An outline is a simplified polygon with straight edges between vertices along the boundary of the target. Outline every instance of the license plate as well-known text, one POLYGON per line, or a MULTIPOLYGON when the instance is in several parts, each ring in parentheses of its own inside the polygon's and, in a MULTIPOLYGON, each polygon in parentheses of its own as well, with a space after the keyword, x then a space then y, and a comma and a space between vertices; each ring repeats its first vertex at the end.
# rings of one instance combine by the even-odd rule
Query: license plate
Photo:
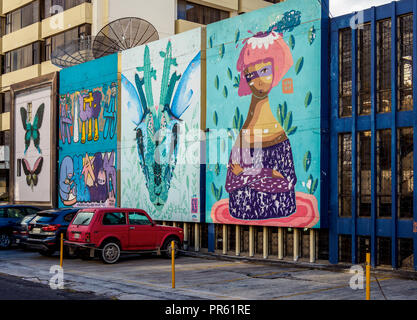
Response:
POLYGON ((74 237, 75 239, 79 239, 80 238, 80 234, 76 233, 75 235, 74 233, 74 237))
POLYGON ((41 230, 40 228, 34 228, 32 231, 33 234, 40 234, 41 230))

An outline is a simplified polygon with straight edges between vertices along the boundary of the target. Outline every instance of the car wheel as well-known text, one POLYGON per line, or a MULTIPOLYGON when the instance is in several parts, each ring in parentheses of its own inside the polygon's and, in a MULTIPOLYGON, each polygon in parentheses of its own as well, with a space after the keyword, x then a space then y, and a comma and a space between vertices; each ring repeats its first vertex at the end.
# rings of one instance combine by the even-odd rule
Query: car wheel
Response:
POLYGON ((120 249, 120 245, 118 243, 114 242, 108 242, 102 247, 101 254, 101 258, 104 263, 111 264, 115 263, 119 260, 121 251, 120 249))
POLYGON ((55 250, 49 249, 47 250, 39 250, 38 252, 42 255, 47 257, 51 257, 55 252, 55 250))
POLYGON ((11 236, 6 233, 1 233, 0 236, 0 249, 7 249, 11 247, 12 241, 11 236))
POLYGON ((174 256, 175 258, 178 256, 179 250, 181 246, 179 240, 176 238, 169 238, 165 240, 163 247, 164 252, 164 256, 167 258, 172 258, 172 241, 174 241, 174 256))

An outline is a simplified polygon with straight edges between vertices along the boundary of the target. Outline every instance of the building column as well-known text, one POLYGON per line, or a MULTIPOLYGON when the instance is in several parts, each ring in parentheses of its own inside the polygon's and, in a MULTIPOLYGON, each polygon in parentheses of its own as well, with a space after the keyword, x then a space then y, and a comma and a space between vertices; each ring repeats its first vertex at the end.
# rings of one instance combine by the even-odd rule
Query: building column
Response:
POLYGON ((228 242, 227 231, 227 225, 223 225, 223 235, 222 248, 223 246, 222 251, 222 252, 225 256, 227 253, 228 242))
POLYGON ((163 220, 162 225, 166 226, 168 224, 166 223, 168 222, 164 221, 163 220))
POLYGON ((269 236, 268 232, 268 228, 269 227, 265 226, 263 228, 263 258, 266 259, 268 258, 268 240, 269 236))
POLYGON ((294 261, 298 261, 299 257, 299 252, 300 234, 299 229, 295 228, 293 230, 293 255, 294 261))
POLYGON ((278 259, 282 260, 284 256, 284 242, 283 229, 284 228, 280 227, 278 229, 278 259))
POLYGON ((236 256, 240 256, 241 247, 240 236, 240 225, 236 225, 235 228, 236 228, 235 231, 236 235, 235 233, 236 241, 236 256))
POLYGON ((189 233, 189 227, 188 222, 187 224, 185 221, 183 230, 184 234, 184 250, 188 250, 189 233))
POLYGON ((314 263, 316 258, 315 252, 316 254, 316 242, 315 231, 314 229, 310 229, 310 263, 314 263))
POLYGON ((173 222, 173 227, 177 227, 177 222, 173 222))
POLYGON ((199 224, 197 223, 195 223, 195 250, 196 252, 200 251, 200 231, 199 224))
POLYGON ((254 226, 249 226, 249 256, 252 257, 254 256, 255 249, 254 246, 254 226))

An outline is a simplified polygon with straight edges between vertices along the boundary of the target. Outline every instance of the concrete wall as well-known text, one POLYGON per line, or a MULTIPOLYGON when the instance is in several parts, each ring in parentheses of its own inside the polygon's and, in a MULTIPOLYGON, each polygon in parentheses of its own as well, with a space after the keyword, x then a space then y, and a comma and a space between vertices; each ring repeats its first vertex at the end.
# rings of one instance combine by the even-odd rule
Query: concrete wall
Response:
POLYGON ((176 0, 153 0, 151 6, 148 0, 123 0, 123 4, 122 6, 120 0, 93 0, 93 15, 97 17, 96 24, 93 28, 92 33, 94 35, 104 26, 108 23, 123 17, 137 17, 148 21, 157 29, 160 39, 171 36, 171 35, 175 34, 175 22, 177 11, 176 0))
POLYGON ((117 53, 109 56, 69 68, 63 69, 60 73, 59 130, 59 160, 58 183, 58 198, 60 207, 71 206, 115 206, 117 198, 117 179, 116 175, 117 163, 117 127, 118 97, 118 58, 117 53))

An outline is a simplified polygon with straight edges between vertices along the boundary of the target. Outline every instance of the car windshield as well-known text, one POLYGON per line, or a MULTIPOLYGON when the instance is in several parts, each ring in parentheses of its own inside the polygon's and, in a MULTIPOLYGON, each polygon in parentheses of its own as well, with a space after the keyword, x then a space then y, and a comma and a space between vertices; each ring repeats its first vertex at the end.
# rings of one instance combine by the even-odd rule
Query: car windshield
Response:
POLYGON ((89 225, 94 215, 94 212, 87 212, 83 211, 78 213, 72 224, 75 225, 89 225))
POLYGON ((46 212, 46 211, 44 212, 39 212, 35 218, 30 222, 33 223, 49 223, 53 221, 58 215, 58 214, 50 212, 46 212))

